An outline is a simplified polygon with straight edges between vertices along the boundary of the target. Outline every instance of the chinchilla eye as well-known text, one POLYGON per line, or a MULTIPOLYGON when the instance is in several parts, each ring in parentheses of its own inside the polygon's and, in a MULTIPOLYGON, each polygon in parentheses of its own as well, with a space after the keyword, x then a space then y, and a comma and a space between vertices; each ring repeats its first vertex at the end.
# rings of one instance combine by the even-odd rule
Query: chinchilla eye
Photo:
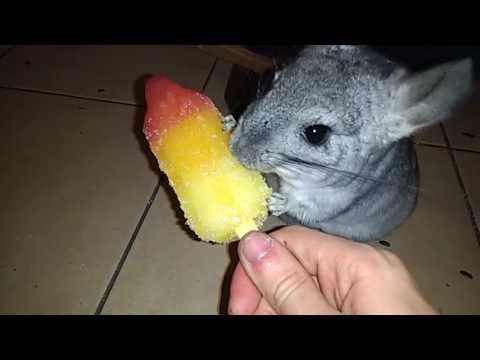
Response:
POLYGON ((306 139, 311 145, 315 145, 316 146, 324 144, 327 139, 331 131, 330 127, 323 125, 311 125, 313 126, 308 126, 304 131, 304 135, 306 139))

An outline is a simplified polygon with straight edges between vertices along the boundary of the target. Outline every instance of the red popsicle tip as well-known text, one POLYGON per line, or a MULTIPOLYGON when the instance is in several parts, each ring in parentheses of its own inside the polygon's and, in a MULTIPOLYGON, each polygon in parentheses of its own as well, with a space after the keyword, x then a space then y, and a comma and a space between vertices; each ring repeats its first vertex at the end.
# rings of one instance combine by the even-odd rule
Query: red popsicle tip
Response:
POLYGON ((184 88, 161 74, 147 80, 145 91, 147 106, 147 111, 145 116, 143 132, 150 143, 154 143, 165 129, 177 124, 188 116, 205 109, 209 107, 215 109, 214 105, 209 98, 195 90, 184 88))

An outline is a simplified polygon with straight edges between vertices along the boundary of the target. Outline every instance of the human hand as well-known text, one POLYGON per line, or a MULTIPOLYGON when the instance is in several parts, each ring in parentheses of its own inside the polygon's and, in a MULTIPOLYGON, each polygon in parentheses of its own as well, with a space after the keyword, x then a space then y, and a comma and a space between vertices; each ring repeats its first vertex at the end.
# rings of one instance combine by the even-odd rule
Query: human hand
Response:
POLYGON ((391 252, 298 226, 283 228, 268 235, 257 232, 250 233, 240 241, 238 250, 240 261, 234 273, 230 289, 229 313, 239 315, 266 314, 406 314, 438 314, 421 295, 413 279, 399 258, 391 252))

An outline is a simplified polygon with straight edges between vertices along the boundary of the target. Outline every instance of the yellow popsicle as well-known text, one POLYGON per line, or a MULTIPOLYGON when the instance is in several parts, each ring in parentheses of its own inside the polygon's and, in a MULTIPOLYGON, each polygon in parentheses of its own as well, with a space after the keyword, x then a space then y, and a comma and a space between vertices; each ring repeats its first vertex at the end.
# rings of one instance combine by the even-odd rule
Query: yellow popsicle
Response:
POLYGON ((165 172, 177 196, 189 226, 202 240, 220 243, 226 243, 237 240, 249 231, 256 230, 262 226, 268 215, 267 200, 271 192, 260 173, 247 169, 232 155, 228 146, 229 134, 223 131, 222 126, 221 115, 209 98, 198 92, 184 88, 163 76, 155 76, 147 82, 146 89, 147 111, 144 124, 144 133, 158 161, 160 169, 165 172))

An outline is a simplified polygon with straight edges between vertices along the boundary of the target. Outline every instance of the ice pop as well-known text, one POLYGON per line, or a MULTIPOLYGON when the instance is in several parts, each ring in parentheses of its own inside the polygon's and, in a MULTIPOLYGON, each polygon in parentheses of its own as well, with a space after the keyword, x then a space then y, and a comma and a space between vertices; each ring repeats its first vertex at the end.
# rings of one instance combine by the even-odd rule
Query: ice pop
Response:
POLYGON ((159 75, 151 78, 147 81, 146 88, 147 111, 144 123, 144 133, 157 160, 160 168, 166 175, 177 196, 189 226, 201 240, 219 243, 226 243, 237 240, 249 231, 256 230, 262 226, 268 214, 267 199, 271 193, 261 174, 246 168, 231 154, 228 144, 229 140, 229 133, 223 131, 222 116, 213 103, 208 97, 196 91, 182 87, 166 77, 159 75))

